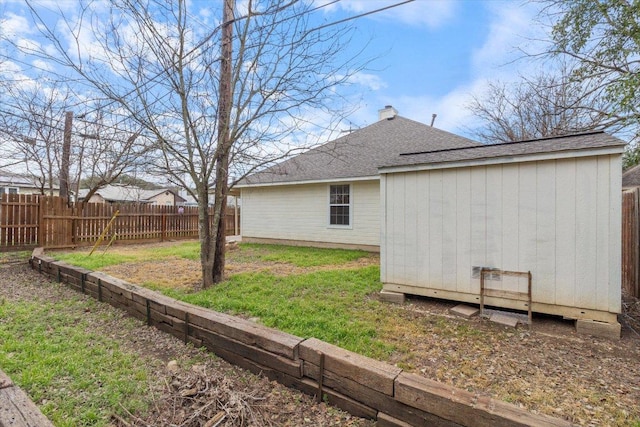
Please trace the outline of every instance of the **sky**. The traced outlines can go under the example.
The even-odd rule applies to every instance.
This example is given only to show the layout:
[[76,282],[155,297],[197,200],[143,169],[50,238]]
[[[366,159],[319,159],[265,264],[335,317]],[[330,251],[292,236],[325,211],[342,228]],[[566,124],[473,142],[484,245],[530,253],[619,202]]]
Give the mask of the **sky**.
[[[543,28],[536,24],[537,12],[536,5],[529,2],[496,0],[418,0],[398,7],[355,20],[359,30],[372,36],[373,47],[383,53],[373,65],[377,70],[371,72],[371,83],[368,91],[364,91],[363,105],[351,119],[356,127],[377,121],[377,110],[391,104],[402,116],[429,124],[436,113],[435,127],[467,136],[477,122],[466,108],[472,96],[481,96],[490,81],[517,81],[519,75],[536,72],[540,65],[523,58],[523,51],[536,52],[542,48],[542,43],[534,41],[543,38]],[[399,2],[399,0],[350,0],[339,2],[329,13],[337,16],[354,15]]]
[[[532,41],[542,37],[542,28],[535,24],[537,6],[531,2],[498,0],[416,0],[409,3],[350,21],[356,26],[358,35],[353,43],[368,44],[366,54],[376,58],[357,79],[362,100],[355,112],[341,126],[357,128],[376,122],[379,109],[391,104],[402,116],[428,124],[436,113],[435,127],[470,137],[470,129],[478,124],[466,108],[472,96],[480,96],[491,80],[516,81],[519,74],[535,73],[537,65],[522,59],[522,50],[533,51],[539,48],[539,43]],[[318,19],[331,22],[402,2],[402,0],[341,0],[322,8]],[[0,11],[4,27],[13,29],[16,37],[28,38],[33,26],[26,17],[26,9],[20,0],[0,0]],[[207,12],[212,0],[191,0],[192,7],[203,21],[216,19]],[[53,4],[63,9],[73,9],[76,0],[40,0],[39,4]],[[309,0],[318,5],[325,5],[332,0]]]

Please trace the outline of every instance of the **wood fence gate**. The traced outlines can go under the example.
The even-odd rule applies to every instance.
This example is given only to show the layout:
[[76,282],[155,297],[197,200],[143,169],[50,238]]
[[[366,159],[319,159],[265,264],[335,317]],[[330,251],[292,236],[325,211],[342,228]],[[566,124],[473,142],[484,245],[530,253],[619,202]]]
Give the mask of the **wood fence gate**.
[[[96,242],[110,221],[115,218],[105,237],[107,241],[113,238],[122,241],[135,242],[193,238],[198,238],[198,216],[197,207],[187,207],[134,204],[113,205],[98,203],[90,203],[68,206],[66,199],[58,197],[33,195],[3,194],[0,200],[0,251],[29,249],[38,246],[50,248],[61,248],[92,245]],[[227,235],[239,234],[238,217],[234,209],[230,208],[225,218],[225,227]],[[209,218],[213,220],[213,209],[210,209]]]

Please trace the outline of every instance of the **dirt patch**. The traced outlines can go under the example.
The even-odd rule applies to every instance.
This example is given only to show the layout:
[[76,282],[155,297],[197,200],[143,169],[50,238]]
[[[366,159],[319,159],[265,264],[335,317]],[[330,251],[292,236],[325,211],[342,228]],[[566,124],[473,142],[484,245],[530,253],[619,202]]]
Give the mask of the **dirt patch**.
[[[532,331],[525,327],[512,328],[503,326],[475,317],[467,320],[449,315],[449,309],[459,303],[425,298],[410,298],[400,311],[396,329],[384,333],[400,345],[410,346],[410,353],[393,355],[389,361],[411,371],[450,385],[510,402],[533,411],[563,418],[580,425],[637,426],[640,421],[640,339],[637,329],[630,328],[628,323],[624,324],[621,341],[613,341],[576,334],[574,322],[551,316],[534,315]],[[626,310],[622,316],[640,324],[640,302],[633,300],[625,303],[636,311]]]
[[[202,277],[200,262],[176,257],[171,257],[156,261],[148,261],[132,263],[127,263],[104,267],[102,271],[113,276],[135,283],[143,285],[151,283],[160,288],[169,288],[185,290],[193,289],[195,284],[201,281]],[[234,258],[231,251],[225,266],[227,276],[244,273],[267,273],[279,276],[295,275],[339,269],[355,269],[379,264],[379,256],[375,254],[370,254],[359,259],[338,265],[327,265],[308,267],[300,267],[288,263],[256,260],[249,256]],[[127,253],[135,253],[136,249],[132,248],[118,248],[118,252]],[[170,244],[162,243],[155,246],[165,246]]]

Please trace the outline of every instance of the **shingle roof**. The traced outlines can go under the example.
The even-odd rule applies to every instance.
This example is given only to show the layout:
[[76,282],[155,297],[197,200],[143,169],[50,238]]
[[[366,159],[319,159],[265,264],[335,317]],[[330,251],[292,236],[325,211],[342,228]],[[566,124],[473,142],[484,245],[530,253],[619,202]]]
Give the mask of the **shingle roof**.
[[434,150],[457,147],[466,147],[480,145],[479,143],[463,137],[399,116],[393,118],[382,120],[294,157],[260,172],[251,175],[240,181],[239,186],[263,184],[326,180],[336,180],[363,177],[378,176],[378,167],[395,159],[403,152]]
[[405,152],[388,162],[381,164],[381,168],[388,167],[432,164],[490,159],[495,159],[503,157],[514,157],[546,153],[557,153],[569,151],[589,150],[599,148],[618,147],[622,148],[626,143],[619,139],[600,131],[560,136],[524,141],[460,148],[437,150]]
[[633,187],[640,186],[640,165],[637,165],[623,172],[622,179],[622,187]]
[[[179,198],[184,199],[180,196],[175,194],[175,192],[166,188],[162,189],[147,190],[132,186],[122,185],[107,185],[99,190],[95,193],[103,197],[105,200],[117,202],[117,201],[124,202],[145,202],[157,195],[167,191],[171,192]],[[79,197],[81,198],[85,197],[89,190],[87,189],[81,189],[79,192]]]

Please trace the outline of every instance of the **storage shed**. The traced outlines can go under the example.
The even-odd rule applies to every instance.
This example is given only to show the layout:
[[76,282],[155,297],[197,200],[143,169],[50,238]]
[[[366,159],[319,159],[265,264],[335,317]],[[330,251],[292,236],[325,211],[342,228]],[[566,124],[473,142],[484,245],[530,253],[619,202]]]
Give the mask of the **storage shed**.
[[381,278],[384,292],[420,295],[473,303],[480,303],[480,270],[491,269],[495,274],[483,274],[488,287],[498,291],[486,298],[486,305],[527,311],[528,301],[511,296],[526,294],[528,280],[501,274],[504,270],[532,273],[531,298],[533,311],[616,325],[621,305],[621,164],[624,142],[601,131],[520,142],[401,154],[394,162],[381,167]]

